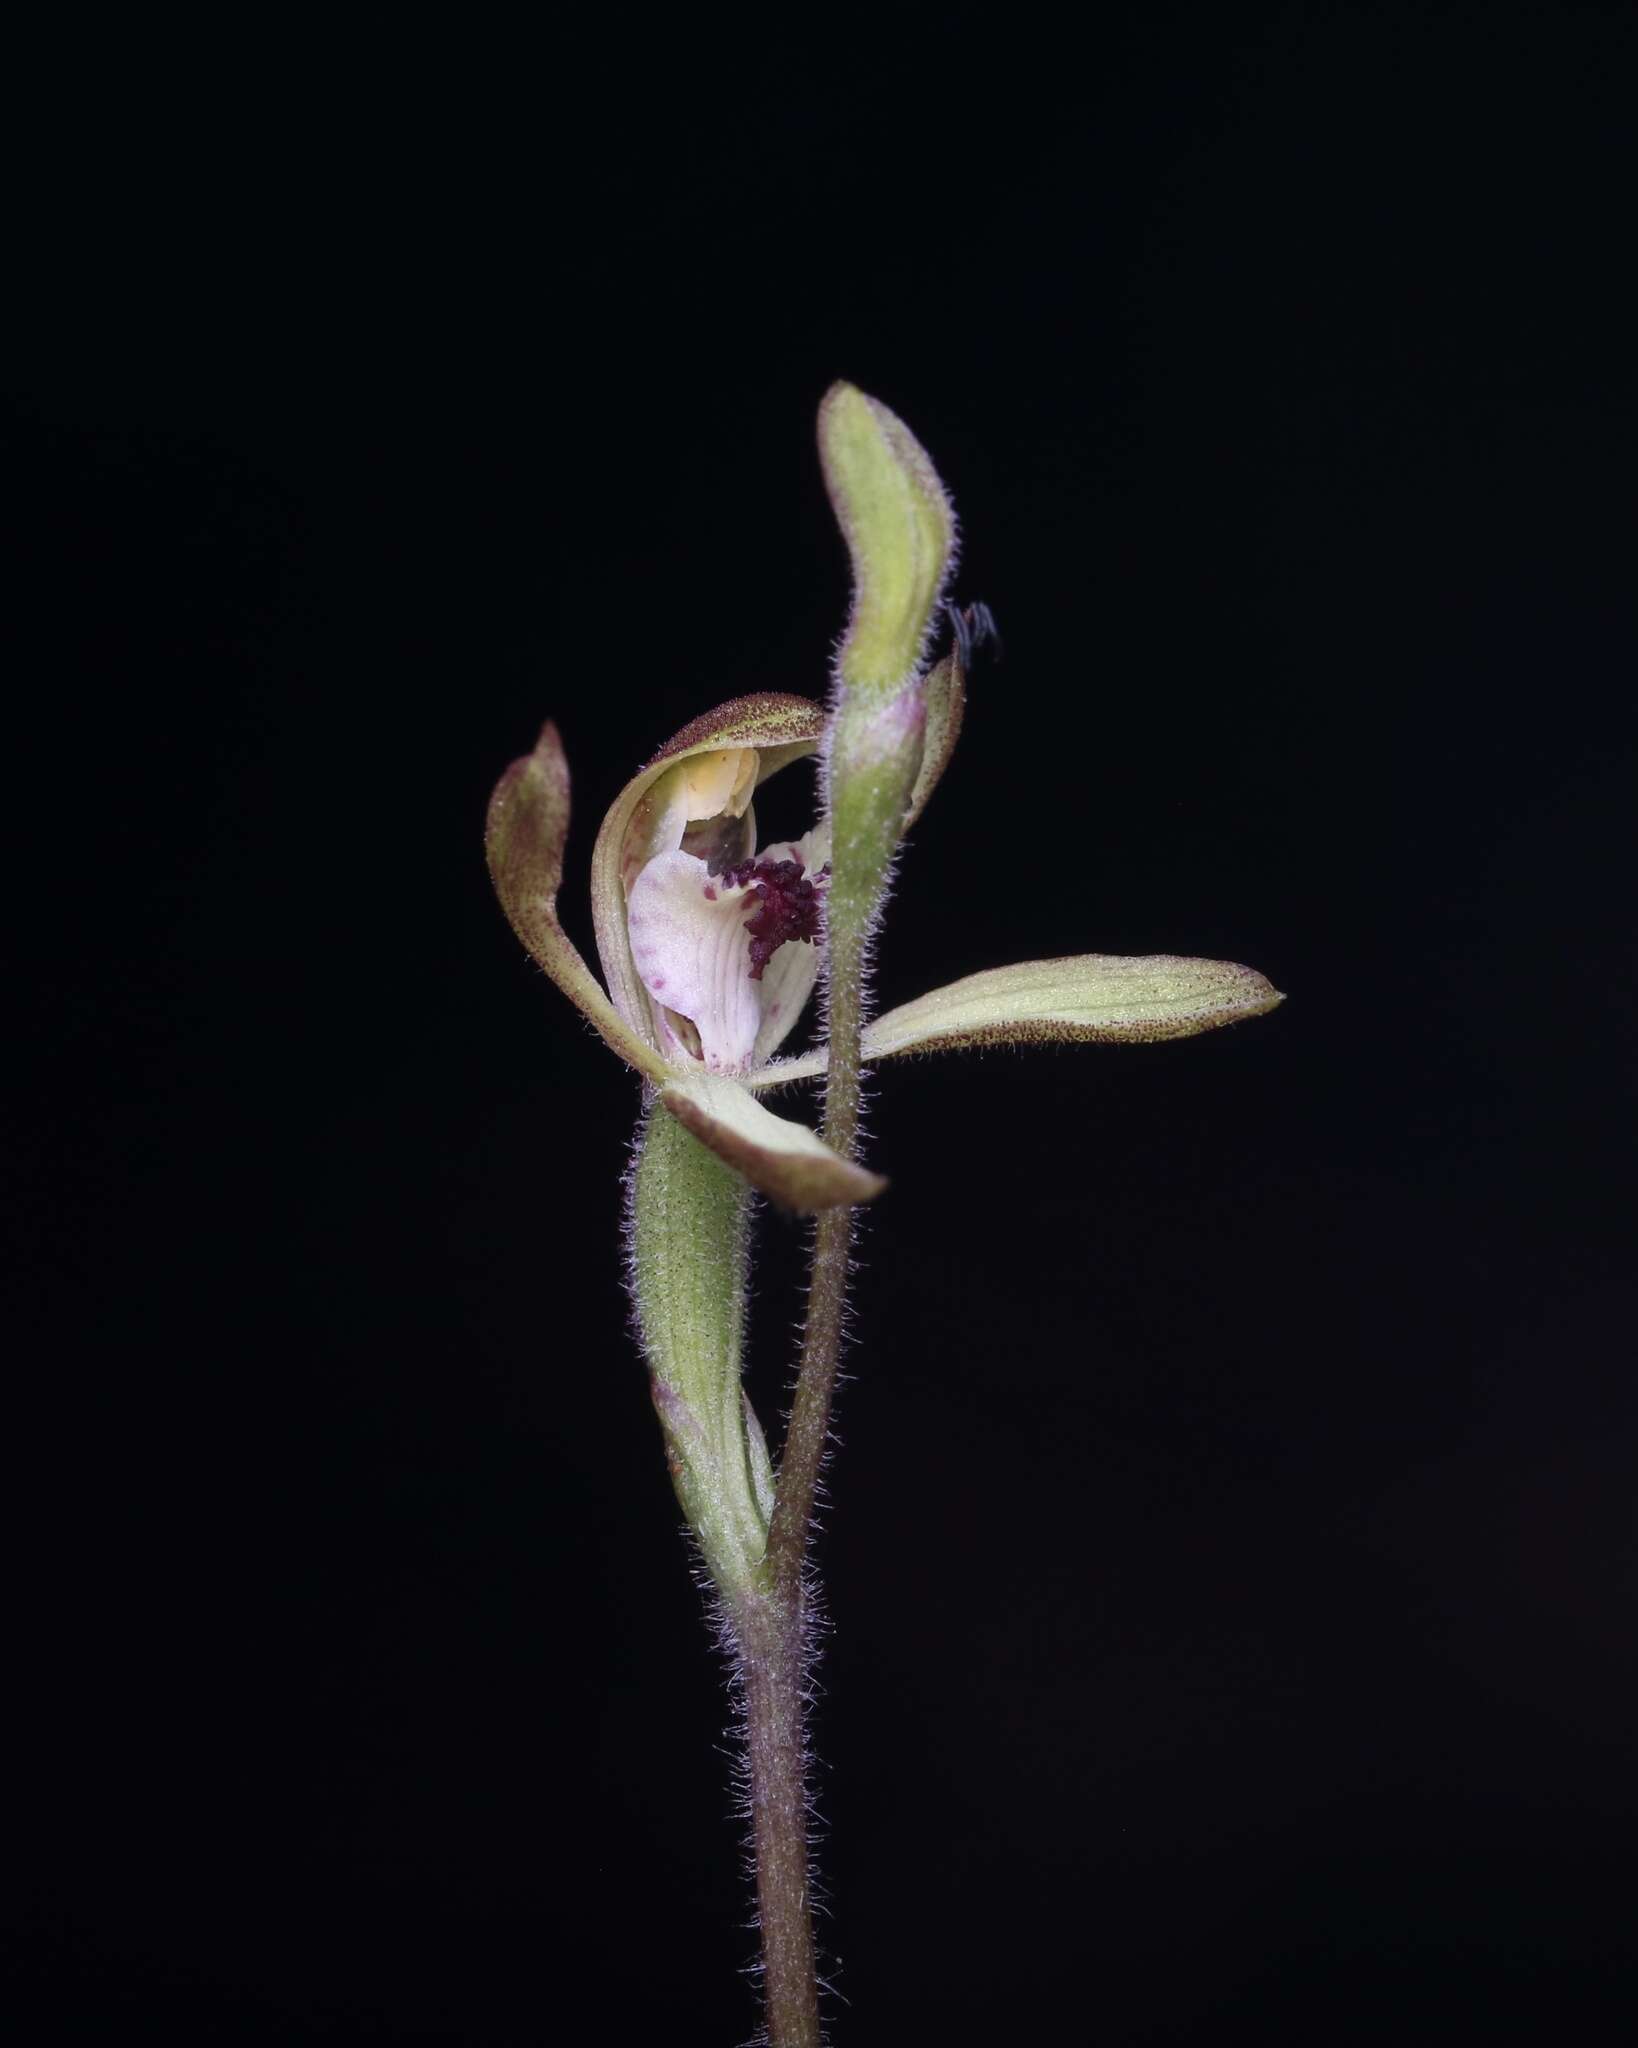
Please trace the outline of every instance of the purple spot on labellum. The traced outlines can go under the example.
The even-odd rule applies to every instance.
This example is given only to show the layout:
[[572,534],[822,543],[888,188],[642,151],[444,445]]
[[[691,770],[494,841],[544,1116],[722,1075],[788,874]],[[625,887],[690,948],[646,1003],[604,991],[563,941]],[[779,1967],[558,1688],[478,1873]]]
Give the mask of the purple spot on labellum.
[[781,945],[793,939],[813,944],[819,931],[821,899],[798,860],[752,860],[725,871],[720,879],[728,886],[746,888],[757,903],[756,913],[745,922],[750,937],[750,978],[760,980],[768,962]]

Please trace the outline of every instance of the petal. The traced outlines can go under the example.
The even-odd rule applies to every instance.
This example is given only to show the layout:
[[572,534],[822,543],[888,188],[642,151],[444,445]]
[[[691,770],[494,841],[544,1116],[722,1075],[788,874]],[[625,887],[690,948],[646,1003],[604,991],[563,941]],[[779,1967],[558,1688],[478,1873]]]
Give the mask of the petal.
[[627,894],[645,862],[663,853],[673,851],[681,845],[687,829],[687,791],[678,769],[671,769],[651,785],[634,808],[620,853],[620,881]]
[[681,776],[686,792],[685,814],[690,820],[713,818],[725,812],[737,819],[744,814],[757,780],[758,757],[755,749],[735,746],[684,758],[675,772]]
[[[757,776],[759,756],[754,748],[730,747],[687,756],[673,763],[644,793],[633,812],[621,851],[621,879],[628,893],[637,873],[651,859],[686,843],[691,822],[724,819],[736,821],[746,818]],[[688,851],[702,852],[700,845],[690,845]]]
[[486,825],[486,854],[494,886],[513,929],[530,954],[624,1060],[654,1079],[669,1071],[651,1045],[618,1014],[557,919],[556,904],[570,814],[570,787],[567,763],[555,724],[546,722],[533,753],[514,762],[503,775],[491,798]]
[[801,1019],[818,978],[821,962],[820,946],[809,942],[793,939],[780,946],[767,965],[761,982],[751,984],[762,991],[760,1000],[761,1014],[757,1035],[746,1065],[757,1068],[773,1057]]
[[738,1073],[750,1065],[763,1016],[761,988],[750,976],[747,891],[712,880],[705,861],[679,850],[649,860],[632,885],[628,913],[629,940],[639,977],[653,1001],[688,1018],[697,1027],[704,1064],[711,1073]]
[[793,761],[817,752],[824,719],[823,707],[807,699],[772,692],[732,700],[694,721],[671,739],[639,774],[628,783],[606,815],[593,852],[591,890],[598,951],[616,1011],[640,1031],[647,1029],[647,998],[632,958],[626,928],[626,885],[621,870],[629,829],[645,796],[678,760],[727,748],[755,748],[758,753],[758,785]]
[[[1021,964],[972,975],[879,1017],[865,1028],[862,1047],[867,1060],[908,1052],[1006,1044],[1070,1042],[1145,1043],[1190,1036],[1273,1010],[1284,998],[1259,972],[1235,963],[1167,956],[1085,956]],[[748,1078],[746,1086],[761,1089],[811,1077],[824,1071],[823,1050],[775,1065]]]
[[796,860],[811,876],[830,862],[832,836],[828,822],[822,820],[797,840],[771,843],[758,849],[757,859],[778,861]]
[[662,1104],[705,1146],[776,1203],[788,1209],[806,1212],[870,1201],[886,1187],[885,1180],[832,1151],[810,1128],[773,1115],[735,1080],[703,1075],[668,1080],[659,1093]]

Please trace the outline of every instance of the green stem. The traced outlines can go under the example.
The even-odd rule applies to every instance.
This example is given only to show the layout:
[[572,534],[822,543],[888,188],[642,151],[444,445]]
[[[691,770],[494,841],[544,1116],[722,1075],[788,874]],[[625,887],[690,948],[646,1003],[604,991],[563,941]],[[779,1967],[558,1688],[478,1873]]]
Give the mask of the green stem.
[[[779,1481],[766,1559],[776,1589],[784,1599],[798,1603],[818,1481],[826,1450],[845,1318],[853,1225],[853,1211],[842,1206],[822,1211],[816,1221],[806,1315],[796,1390],[779,1469]],[[829,1055],[822,1136],[834,1150],[851,1159],[857,1146],[861,1090],[861,1038],[863,1015],[862,945],[837,934],[831,946],[828,1035]]]

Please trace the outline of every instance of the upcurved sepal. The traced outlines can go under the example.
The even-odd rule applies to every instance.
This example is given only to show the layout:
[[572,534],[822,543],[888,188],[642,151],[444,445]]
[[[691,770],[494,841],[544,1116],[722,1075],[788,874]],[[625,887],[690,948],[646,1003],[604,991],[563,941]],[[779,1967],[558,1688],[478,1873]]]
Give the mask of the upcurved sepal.
[[488,807],[485,854],[494,886],[508,919],[525,948],[621,1058],[653,1080],[668,1072],[663,1059],[620,1016],[560,924],[556,907],[570,816],[570,781],[566,758],[555,723],[547,721],[532,753],[514,762],[500,778]]
[[660,1101],[699,1142],[761,1192],[786,1209],[806,1213],[873,1200],[886,1186],[886,1180],[831,1150],[810,1128],[772,1114],[736,1080],[704,1075],[670,1077],[660,1091]]

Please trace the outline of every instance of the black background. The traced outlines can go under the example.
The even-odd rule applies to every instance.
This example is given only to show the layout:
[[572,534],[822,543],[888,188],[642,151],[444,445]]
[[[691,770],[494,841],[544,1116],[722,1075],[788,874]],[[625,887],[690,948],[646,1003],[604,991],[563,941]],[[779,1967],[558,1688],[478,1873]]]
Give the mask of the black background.
[[[18,1321],[10,1369],[5,1957],[26,2040],[736,2041],[755,2024],[721,1696],[624,1313],[618,1213],[633,1086],[522,956],[489,896],[479,838],[490,783],[554,713],[577,775],[566,915],[580,940],[594,824],[632,769],[696,711],[758,687],[821,693],[847,587],[811,444],[818,395],[845,374],[901,411],[941,465],[966,529],[960,593],[995,607],[1007,657],[978,676],[965,742],[908,855],[879,958],[884,1004],[1001,960],[1089,949],[1245,958],[1290,993],[1276,1017],[1190,1044],[925,1063],[880,1075],[871,1142],[894,1187],[869,1219],[823,1559],[832,1621],[818,1722],[837,2041],[1366,2042],[1622,2039],[1637,2007],[1632,1179],[1635,13],[1629,8],[1154,8],[1056,27],[932,18],[902,51],[871,20],[426,34],[362,13],[347,44],[281,29],[82,48],[20,66],[6,337],[7,758]],[[796,1321],[803,1230],[765,1217],[750,1384],[777,1415]]]

